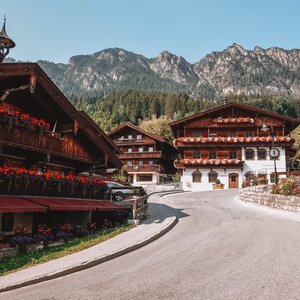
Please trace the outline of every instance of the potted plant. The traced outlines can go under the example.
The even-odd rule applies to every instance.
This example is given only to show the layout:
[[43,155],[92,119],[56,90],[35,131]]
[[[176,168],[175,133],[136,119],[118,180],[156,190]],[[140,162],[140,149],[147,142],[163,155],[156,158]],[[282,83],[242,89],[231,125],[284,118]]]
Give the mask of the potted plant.
[[223,185],[219,179],[217,179],[216,179],[214,184],[213,182],[213,189],[223,189],[224,187],[224,183]]
[[258,178],[256,181],[257,185],[267,185],[268,183],[268,182],[267,178],[265,178],[261,177],[263,178]]
[[52,230],[50,227],[45,224],[42,224],[38,225],[38,233],[34,235],[34,240],[38,242],[43,244],[44,245],[44,249],[47,249],[49,245],[49,242],[54,240],[54,235],[52,234]]
[[56,238],[59,240],[63,240],[64,242],[68,242],[69,240],[74,238],[73,234],[71,232],[72,229],[70,224],[66,223],[62,225],[61,225],[60,229],[56,234]]
[[28,250],[27,247],[27,245],[31,244],[34,242],[33,238],[27,235],[28,233],[28,227],[24,226],[17,226],[15,229],[15,234],[9,241],[9,243],[11,247],[15,247],[18,246],[18,250],[20,254],[26,254]]

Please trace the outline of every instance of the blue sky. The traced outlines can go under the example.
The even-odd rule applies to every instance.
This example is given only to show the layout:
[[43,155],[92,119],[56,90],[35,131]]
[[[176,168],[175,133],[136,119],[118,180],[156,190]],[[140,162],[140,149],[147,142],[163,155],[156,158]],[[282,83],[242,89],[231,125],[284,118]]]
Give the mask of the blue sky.
[[265,48],[276,46],[287,49],[300,48],[300,1],[295,0],[166,0],[39,0],[0,0],[0,15],[7,14],[7,33],[17,44],[16,48],[11,50],[10,56],[20,60],[33,61],[43,59],[58,62],[67,62],[72,55],[83,54],[90,54],[106,48],[115,47],[121,48],[150,57],[154,57],[164,50],[183,56],[190,62],[194,63],[212,51],[222,50],[235,42],[247,49],[252,49],[257,45]]

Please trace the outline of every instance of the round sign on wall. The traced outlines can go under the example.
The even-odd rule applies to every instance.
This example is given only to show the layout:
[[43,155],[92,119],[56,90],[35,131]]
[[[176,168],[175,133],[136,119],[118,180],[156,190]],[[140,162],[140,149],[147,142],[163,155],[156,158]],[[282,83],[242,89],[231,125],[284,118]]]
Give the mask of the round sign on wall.
[[269,153],[272,158],[273,156],[273,158],[278,156],[279,154],[279,150],[275,148],[272,148]]

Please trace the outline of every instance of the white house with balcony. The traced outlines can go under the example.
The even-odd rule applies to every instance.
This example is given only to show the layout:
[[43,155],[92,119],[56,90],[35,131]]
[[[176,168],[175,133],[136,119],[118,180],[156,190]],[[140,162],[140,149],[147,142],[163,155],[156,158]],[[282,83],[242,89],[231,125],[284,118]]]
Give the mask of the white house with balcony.
[[232,102],[199,114],[176,121],[170,124],[175,137],[174,144],[180,151],[181,157],[173,162],[181,174],[181,180],[184,190],[191,191],[203,191],[221,187],[226,188],[239,188],[245,185],[261,182],[269,183],[276,182],[281,177],[286,176],[286,164],[287,150],[291,149],[294,141],[290,137],[290,132],[300,124],[300,120],[283,115]]

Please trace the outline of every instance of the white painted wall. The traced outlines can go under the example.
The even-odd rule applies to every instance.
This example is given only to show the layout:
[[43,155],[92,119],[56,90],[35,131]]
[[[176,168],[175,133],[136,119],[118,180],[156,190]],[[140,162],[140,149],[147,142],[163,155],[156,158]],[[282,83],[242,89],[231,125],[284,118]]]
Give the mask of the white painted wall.
[[[192,182],[192,173],[197,170],[197,168],[193,169],[186,169],[183,171],[183,175],[181,179],[183,190],[188,191],[200,191],[213,190],[213,183],[210,183],[209,180],[208,173],[211,172],[211,169],[205,168],[198,168],[198,170],[202,173],[202,178],[201,183]],[[218,178],[224,186],[225,189],[229,188],[229,173],[235,173],[239,174],[239,182],[240,188],[242,183],[241,180],[241,176],[242,174],[241,169],[233,168],[229,170],[230,169],[216,168],[212,168],[212,171],[214,171],[218,173]]]
[[[255,154],[254,160],[245,160],[245,148],[242,149],[242,161],[244,161],[244,165],[243,170],[239,169],[234,166],[230,168],[214,168],[213,166],[204,168],[199,168],[198,169],[202,174],[202,183],[194,183],[192,179],[192,173],[197,170],[197,168],[189,169],[183,170],[183,174],[181,179],[183,190],[188,191],[204,191],[213,189],[212,184],[208,182],[208,174],[211,170],[217,172],[219,176],[218,177],[223,184],[225,189],[229,189],[229,179],[228,175],[231,173],[235,173],[239,174],[239,188],[241,188],[244,179],[244,175],[248,172],[254,172],[255,174],[262,173],[266,174],[270,182],[270,176],[274,171],[274,161],[269,155],[270,147],[264,147],[267,151],[267,156],[266,160],[258,160],[257,155],[257,147],[247,147],[248,150],[250,148],[254,150]],[[286,161],[285,148],[277,147],[280,153],[279,159],[276,160],[277,172],[286,172]]]
[[[270,149],[266,147],[262,149],[268,150],[267,151],[267,159],[265,160],[258,160],[257,157],[257,149],[255,148],[247,147],[247,149],[252,148],[255,152],[255,159],[253,160],[245,160],[245,149],[243,149],[243,153],[242,160],[245,161],[244,166],[243,174],[244,174],[250,171],[259,172],[264,172],[268,175],[274,172],[274,160],[269,155],[269,151]],[[277,171],[280,172],[285,172],[286,170],[286,160],[285,149],[281,147],[277,147],[276,149],[278,149],[280,153],[279,159],[276,160]]]

